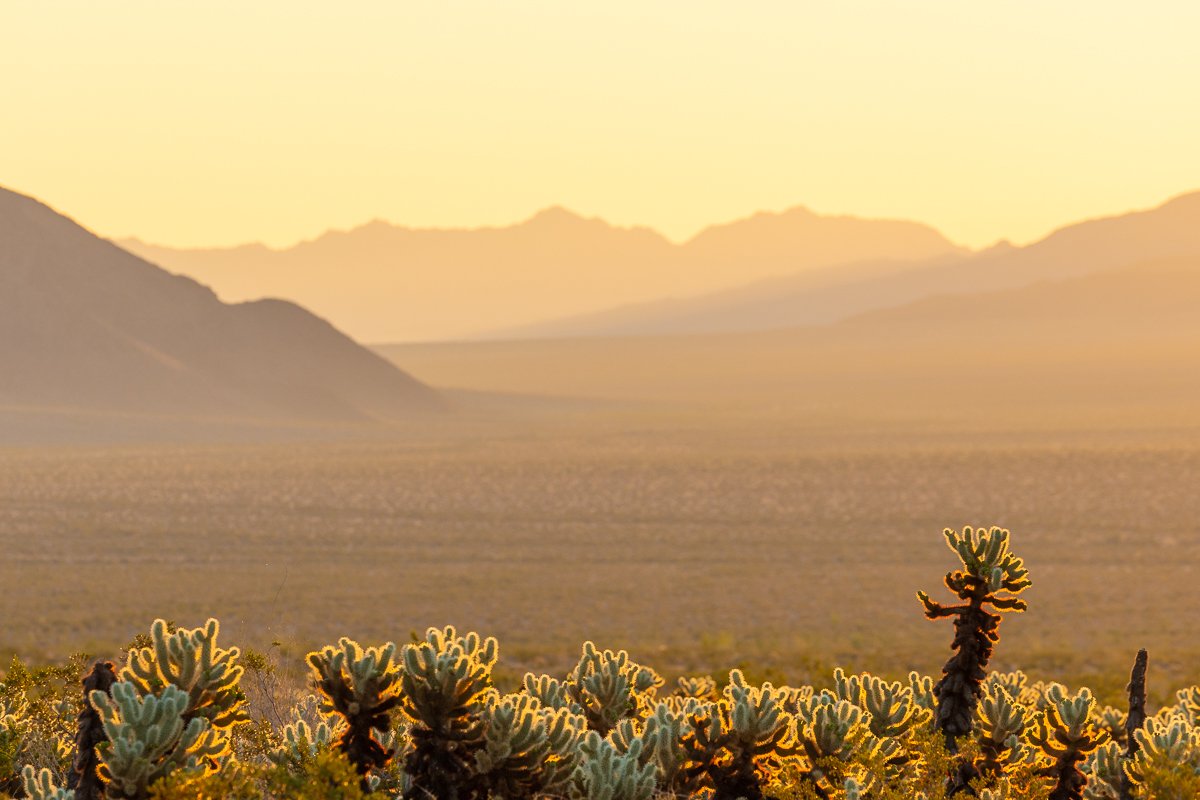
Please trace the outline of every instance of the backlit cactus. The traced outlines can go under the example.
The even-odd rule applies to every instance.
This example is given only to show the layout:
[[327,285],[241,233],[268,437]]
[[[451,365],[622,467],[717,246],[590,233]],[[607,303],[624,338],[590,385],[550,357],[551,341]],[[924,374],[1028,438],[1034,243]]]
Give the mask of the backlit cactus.
[[974,735],[981,754],[974,764],[974,775],[979,775],[989,782],[1002,775],[1008,766],[1024,760],[1028,757],[1028,748],[1021,739],[1030,724],[1031,715],[1029,710],[1013,699],[1001,683],[985,687],[985,692],[977,707],[975,731]]
[[386,766],[394,753],[383,742],[390,728],[389,712],[399,704],[399,670],[394,660],[396,647],[392,642],[382,647],[364,649],[349,638],[341,638],[338,648],[328,647],[308,654],[307,660],[316,686],[323,698],[322,710],[336,712],[342,721],[336,745],[348,758],[368,786],[366,776],[373,770]]
[[692,698],[709,701],[716,701],[719,697],[719,691],[715,680],[709,676],[690,677],[682,675],[677,681],[677,686],[673,693],[676,697]]
[[936,723],[945,736],[948,747],[953,751],[957,738],[970,734],[975,710],[994,645],[999,639],[1000,614],[987,610],[1019,612],[1025,610],[1027,604],[1015,596],[1031,585],[1024,563],[1009,550],[1009,531],[996,527],[988,529],[965,527],[961,533],[950,529],[943,531],[947,544],[961,560],[964,569],[949,572],[943,582],[964,603],[948,606],[935,602],[925,592],[917,592],[928,619],[954,617],[955,633],[952,648],[955,652],[943,669],[943,677],[933,689],[937,699]]
[[642,759],[642,744],[640,740],[634,740],[629,750],[623,752],[595,731],[589,731],[578,745],[583,759],[573,774],[570,787],[570,797],[574,800],[652,800],[656,790],[656,773],[654,764]]
[[527,694],[500,695],[493,691],[486,698],[483,711],[484,734],[481,748],[475,754],[475,770],[488,797],[507,800],[547,795],[561,794],[567,787],[579,760],[578,741],[585,729],[583,719],[564,709],[544,709],[537,699]]
[[145,800],[154,782],[176,771],[205,771],[229,751],[228,738],[212,726],[207,718],[197,715],[185,721],[189,705],[189,695],[174,685],[165,686],[158,693],[142,695],[132,683],[121,681],[111,686],[111,696],[99,690],[91,692],[90,701],[99,714],[106,733],[106,740],[97,747],[99,759],[98,773],[106,785],[106,797],[113,799]]
[[474,632],[460,637],[452,626],[444,629],[429,628],[425,641],[407,645],[403,651],[401,709],[412,722],[411,746],[405,761],[405,770],[411,781],[407,798],[475,798],[483,790],[474,756],[484,748],[486,729],[484,715],[492,683],[491,673],[498,657],[498,645],[494,638],[484,639]]
[[[80,708],[69,696],[49,695],[16,666],[0,685],[0,763],[10,766],[8,793],[40,800],[189,800],[216,797],[268,800],[315,797],[396,800],[743,800],[939,800],[965,793],[983,800],[1196,800],[1200,793],[1200,686],[1180,689],[1171,704],[1146,717],[1146,656],[1140,652],[1129,684],[1129,712],[1098,705],[1086,689],[1072,695],[1059,682],[1029,680],[1023,672],[984,672],[1001,611],[1024,608],[1015,595],[1029,584],[1020,561],[1008,553],[1005,531],[947,533],[964,566],[946,580],[965,602],[944,607],[921,595],[928,617],[956,616],[956,649],[939,682],[913,672],[904,682],[836,669],[831,687],[751,685],[737,669],[719,693],[712,678],[681,678],[669,694],[657,697],[663,679],[622,652],[585,645],[579,661],[563,679],[527,673],[518,692],[504,694],[492,684],[499,649],[495,640],[435,627],[399,654],[393,645],[365,649],[348,639],[308,655],[309,674],[320,695],[301,698],[290,714],[269,693],[271,718],[241,729],[235,750],[230,746],[235,726],[249,715],[238,684],[237,650],[217,648],[215,620],[203,628],[171,632],[160,620],[117,677],[110,663],[100,661],[84,681],[88,700],[78,717],[74,770],[67,770],[69,719]],[[970,707],[970,729],[948,738],[958,711]]]
[[55,785],[49,768],[37,771],[30,765],[26,765],[23,769],[22,774],[23,786],[26,798],[30,800],[76,800],[76,792],[67,788],[60,788]]
[[692,715],[690,731],[683,741],[690,763],[686,770],[687,777],[702,778],[713,791],[715,800],[762,799],[764,787],[779,776],[784,760],[798,753],[793,719],[784,706],[785,693],[769,684],[760,687],[748,686],[740,670],[733,670],[721,700]]
[[1091,719],[1096,702],[1090,692],[1084,688],[1072,697],[1059,687],[1054,687],[1049,694],[1051,702],[1047,710],[1035,719],[1031,740],[1040,748],[1049,763],[1039,771],[1054,782],[1049,800],[1082,800],[1087,777],[1078,767],[1096,748],[1107,741],[1107,734]]
[[244,670],[236,663],[240,653],[238,648],[221,649],[216,643],[220,625],[216,619],[209,619],[203,628],[168,631],[167,623],[159,618],[151,625],[151,646],[130,650],[125,667],[119,673],[120,680],[134,686],[142,696],[160,693],[165,687],[173,686],[185,693],[189,701],[184,712],[185,722],[197,717],[208,720],[214,728],[225,728],[249,720],[245,705],[246,699],[238,684]]
[[585,642],[579,662],[564,683],[564,688],[572,703],[582,710],[590,728],[605,736],[623,719],[629,717],[644,717],[653,705],[655,692],[663,683],[662,678],[654,671],[633,662],[626,651],[598,650],[592,642]]
[[1164,772],[1180,769],[1200,774],[1200,730],[1184,715],[1173,713],[1160,718],[1156,717],[1147,719],[1144,727],[1134,733],[1139,746],[1136,755],[1125,764],[1125,772],[1135,786],[1144,786],[1153,772]]

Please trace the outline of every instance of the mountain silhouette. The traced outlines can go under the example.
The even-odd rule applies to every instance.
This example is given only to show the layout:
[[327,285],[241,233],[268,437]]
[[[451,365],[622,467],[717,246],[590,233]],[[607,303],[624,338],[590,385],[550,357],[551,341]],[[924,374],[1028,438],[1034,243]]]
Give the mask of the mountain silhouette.
[[972,293],[1027,285],[1041,280],[1086,275],[1150,260],[1200,255],[1200,193],[1182,195],[1154,209],[1072,224],[1025,248],[1003,244],[978,253],[947,255],[921,262],[886,260],[844,265],[748,283],[732,289],[685,298],[671,298],[491,332],[495,338],[532,338],[574,336],[614,336],[749,331],[828,323],[874,309],[902,305],[919,298],[944,293]]
[[555,206],[513,226],[457,230],[411,229],[376,221],[347,232],[332,232],[282,251],[257,245],[211,250],[173,250],[130,240],[119,244],[153,262],[204,281],[227,300],[245,300],[267,295],[287,297],[308,306],[366,342],[457,338],[563,316],[595,312],[618,305],[734,287],[756,279],[872,260],[906,261],[964,252],[932,229],[915,223],[821,216],[800,208],[777,214],[764,213],[707,229],[680,246],[647,228],[618,228]]
[[224,305],[211,290],[189,278],[173,275],[107,242],[32,198],[0,188],[0,407],[251,420],[335,422],[402,419],[443,405],[438,394],[295,304],[278,300]]

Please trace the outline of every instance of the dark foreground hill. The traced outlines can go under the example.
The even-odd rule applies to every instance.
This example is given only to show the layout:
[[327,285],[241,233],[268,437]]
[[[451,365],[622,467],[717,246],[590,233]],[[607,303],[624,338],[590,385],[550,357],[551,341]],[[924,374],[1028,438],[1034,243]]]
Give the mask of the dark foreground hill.
[[288,422],[350,422],[395,420],[442,407],[440,395],[297,305],[277,300],[225,305],[208,288],[188,278],[173,275],[113,245],[33,199],[0,188],[0,410],[69,412]]

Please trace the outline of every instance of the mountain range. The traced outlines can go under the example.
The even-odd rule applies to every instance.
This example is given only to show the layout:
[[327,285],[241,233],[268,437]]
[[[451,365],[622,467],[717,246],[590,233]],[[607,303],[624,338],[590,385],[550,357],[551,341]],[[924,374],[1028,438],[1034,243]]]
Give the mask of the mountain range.
[[175,250],[123,239],[118,244],[148,260],[211,285],[226,301],[279,295],[297,301],[328,318],[364,342],[468,338],[564,316],[599,312],[615,306],[727,289],[768,277],[810,272],[863,262],[885,262],[876,271],[891,272],[908,262],[965,253],[931,228],[916,223],[823,216],[799,207],[782,213],[761,213],[744,220],[709,228],[683,244],[674,244],[648,228],[620,228],[552,207],[515,226],[458,230],[412,229],[376,222],[345,232],[334,232],[281,251],[257,245],[211,250]]
[[[1188,416],[1200,389],[1200,193],[1183,195],[1153,209],[1070,225],[1033,244],[967,252],[922,225],[821,216],[802,210],[763,215],[712,229],[679,246],[646,229],[621,229],[556,208],[517,226],[469,231],[415,231],[378,223],[279,252],[256,246],[224,251],[141,251],[155,260],[181,259],[243,288],[296,299],[289,288],[335,286],[348,318],[434,331],[434,325],[485,328],[487,319],[527,320],[475,340],[379,345],[370,351],[295,303],[273,299],[228,303],[193,278],[172,274],[100,238],[31,198],[0,190],[0,425],[17,409],[81,410],[127,415],[312,422],[393,421],[447,406],[446,394],[427,385],[486,392],[615,399],[751,403],[812,413],[868,407],[873,414],[940,414],[970,408],[1056,407],[1064,411],[1103,405]],[[657,299],[536,323],[549,310],[600,304],[635,282],[640,290],[662,281]],[[680,298],[697,285],[734,284]],[[478,274],[489,276],[478,288],[461,283]]]
[[466,230],[416,230],[376,222],[348,232],[333,232],[283,251],[257,245],[221,250],[174,250],[128,241],[121,244],[151,260],[209,283],[228,300],[281,295],[310,306],[367,342],[452,339],[532,339],[595,336],[675,335],[765,330],[824,324],[942,294],[970,294],[1030,285],[1038,281],[1092,274],[1147,261],[1200,255],[1200,192],[1171,199],[1157,208],[1072,224],[1024,248],[1003,244],[975,253],[954,245],[931,228],[916,223],[822,216],[800,208],[777,214],[763,213],[729,224],[712,226],[679,246],[646,228],[618,228],[555,207],[513,227]]
[[440,395],[294,303],[272,299],[226,305],[196,280],[169,273],[121,249],[30,197],[0,189],[0,409],[133,415],[240,420],[350,422],[399,420],[444,406]]
[[875,309],[901,305],[936,294],[969,294],[1028,285],[1038,281],[1091,274],[1151,260],[1200,255],[1200,192],[1178,197],[1154,209],[1074,224],[1024,248],[1003,244],[978,253],[957,253],[917,262],[893,260],[847,264],[754,282],[729,290],[618,308],[591,315],[571,316],[497,332],[499,338],[545,338],[584,336],[672,334],[762,330],[829,323]]

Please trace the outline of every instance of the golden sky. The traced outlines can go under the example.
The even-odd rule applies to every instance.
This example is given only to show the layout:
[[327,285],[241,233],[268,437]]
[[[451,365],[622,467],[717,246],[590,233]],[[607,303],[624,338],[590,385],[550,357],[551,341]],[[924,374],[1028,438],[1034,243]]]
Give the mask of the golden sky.
[[1200,185],[1200,2],[884,0],[516,2],[176,0],[0,0],[0,185],[37,196],[101,233],[181,246],[261,241],[279,245],[378,218],[420,227],[507,224],[555,203],[620,224],[648,224],[679,240],[710,223],[800,204],[821,212],[918,219],[934,225],[958,242],[979,246],[1004,237],[1023,243],[1078,218],[1148,207]]

